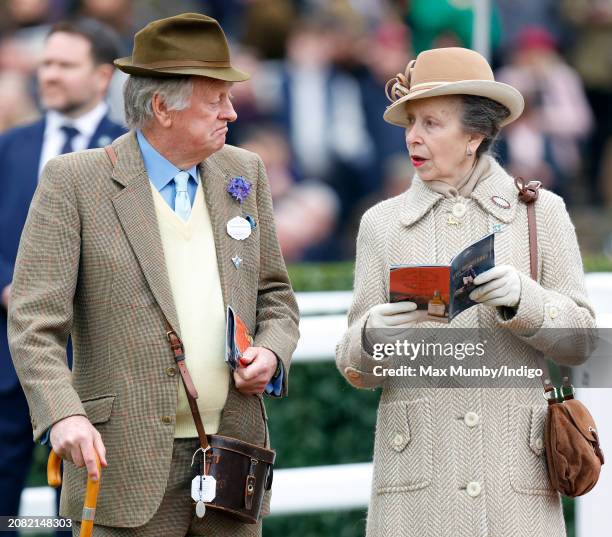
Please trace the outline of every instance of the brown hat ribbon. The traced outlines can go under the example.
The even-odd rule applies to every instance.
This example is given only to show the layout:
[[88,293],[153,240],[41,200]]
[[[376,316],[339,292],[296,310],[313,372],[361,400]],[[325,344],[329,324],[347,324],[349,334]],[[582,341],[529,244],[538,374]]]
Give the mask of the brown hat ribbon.
[[411,60],[406,67],[405,74],[399,73],[394,77],[387,81],[385,88],[386,95],[389,101],[393,102],[409,94],[410,88],[412,71],[413,71],[416,60]]

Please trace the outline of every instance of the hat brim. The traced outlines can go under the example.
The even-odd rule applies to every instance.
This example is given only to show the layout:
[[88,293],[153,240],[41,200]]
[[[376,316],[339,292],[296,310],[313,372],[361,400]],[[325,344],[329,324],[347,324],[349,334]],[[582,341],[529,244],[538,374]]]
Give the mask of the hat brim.
[[504,126],[514,121],[522,114],[524,107],[524,99],[520,92],[512,86],[500,82],[483,80],[467,80],[465,81],[444,83],[432,88],[413,91],[402,97],[388,106],[383,116],[384,120],[394,125],[402,127],[408,127],[405,103],[415,100],[438,96],[467,94],[489,98],[507,107],[511,115],[500,124]]
[[114,65],[120,70],[131,75],[154,77],[199,76],[203,76],[229,82],[240,82],[250,79],[250,75],[232,67],[190,67],[153,69],[133,64],[131,56],[114,60]]

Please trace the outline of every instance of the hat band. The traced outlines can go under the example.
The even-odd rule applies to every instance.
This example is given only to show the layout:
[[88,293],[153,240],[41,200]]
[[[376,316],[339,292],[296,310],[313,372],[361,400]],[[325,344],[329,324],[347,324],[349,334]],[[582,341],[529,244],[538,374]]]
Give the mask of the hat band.
[[434,82],[427,82],[416,84],[411,85],[410,88],[410,92],[422,89],[428,89],[434,87],[436,87],[440,85],[453,83],[458,82],[464,82],[462,81],[436,81]]
[[169,60],[167,61],[162,61],[147,63],[139,63],[133,62],[131,66],[150,69],[177,68],[204,67],[211,67],[230,68],[231,66],[230,61],[207,61],[189,60],[185,61]]

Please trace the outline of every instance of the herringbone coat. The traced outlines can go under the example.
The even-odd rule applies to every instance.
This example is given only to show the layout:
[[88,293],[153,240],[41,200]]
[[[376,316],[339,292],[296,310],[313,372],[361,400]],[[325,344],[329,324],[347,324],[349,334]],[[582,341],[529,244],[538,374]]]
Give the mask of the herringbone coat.
[[[533,379],[533,388],[492,389],[488,388],[411,388],[405,379],[376,376],[373,367],[382,363],[373,359],[361,342],[369,308],[389,300],[389,267],[397,264],[448,264],[455,253],[493,230],[501,230],[496,236],[496,264],[511,264],[520,271],[522,290],[516,315],[509,317],[494,307],[479,305],[459,315],[448,325],[438,325],[440,330],[450,327],[476,327],[492,329],[496,337],[487,343],[490,354],[511,367],[537,367],[536,354],[553,346],[563,327],[595,328],[594,314],[584,289],[583,270],[575,232],[561,198],[544,190],[536,204],[539,244],[538,284],[530,278],[526,205],[518,201],[513,181],[496,162],[491,161],[491,174],[480,181],[467,202],[467,212],[461,225],[449,225],[448,218],[454,202],[433,191],[416,177],[409,191],[375,206],[363,216],[358,237],[354,298],[349,314],[349,328],[337,348],[337,367],[350,383],[359,388],[382,386],[375,440],[373,485],[367,523],[367,537],[502,537],[565,536],[565,530],[559,495],[551,489],[546,471],[542,440],[546,407],[539,378]],[[573,362],[585,361],[593,334],[579,331],[573,341]]]
[[[35,440],[56,421],[71,415],[86,415],[100,432],[107,451],[108,468],[104,469],[96,515],[96,524],[130,527],[142,525],[155,513],[164,494],[172,455],[177,393],[180,380],[166,336],[165,318],[181,334],[167,273],[151,189],[134,132],[130,132],[112,143],[119,159],[115,169],[102,148],[61,156],[47,164],[31,206],[16,264],[9,315],[9,341],[14,362],[30,406]],[[254,336],[254,345],[270,348],[281,358],[287,375],[298,336],[297,307],[276,238],[269,187],[262,162],[255,154],[227,145],[198,166],[212,224],[224,303],[234,306]],[[261,445],[267,442],[267,420],[262,397],[239,394],[232,378],[218,433]],[[65,464],[61,515],[80,520],[87,471]],[[227,221],[240,214],[251,214],[258,225],[244,242],[231,239],[226,230]],[[254,186],[242,207],[225,191],[229,180],[244,175]],[[65,346],[70,332],[74,349],[73,373],[66,368]],[[237,254],[243,262],[237,269],[231,259]]]

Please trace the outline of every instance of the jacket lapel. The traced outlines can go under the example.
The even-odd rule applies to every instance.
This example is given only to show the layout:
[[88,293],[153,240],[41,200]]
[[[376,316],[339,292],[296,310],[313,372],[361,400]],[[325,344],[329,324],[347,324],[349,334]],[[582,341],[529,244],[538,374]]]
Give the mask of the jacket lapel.
[[226,191],[226,187],[231,174],[222,167],[218,161],[218,155],[213,155],[199,165],[200,174],[207,207],[212,226],[223,298],[225,306],[232,305],[233,288],[237,283],[235,274],[236,268],[231,260],[238,253],[232,251],[231,240],[227,233],[227,222],[235,216],[239,216],[241,212],[239,204],[235,203]]
[[39,169],[43,143],[44,143],[44,134],[46,123],[46,119],[42,119],[31,126],[30,139],[31,143],[23,146],[23,154],[19,159],[21,171],[21,177],[34,179],[30,186],[32,192],[28,191],[29,198],[28,205],[39,181]]
[[113,173],[113,179],[125,187],[112,200],[119,219],[154,296],[169,323],[180,334],[180,328],[170,285],[149,179],[146,173],[135,134],[131,132],[119,138],[113,145],[117,154],[118,161]]

